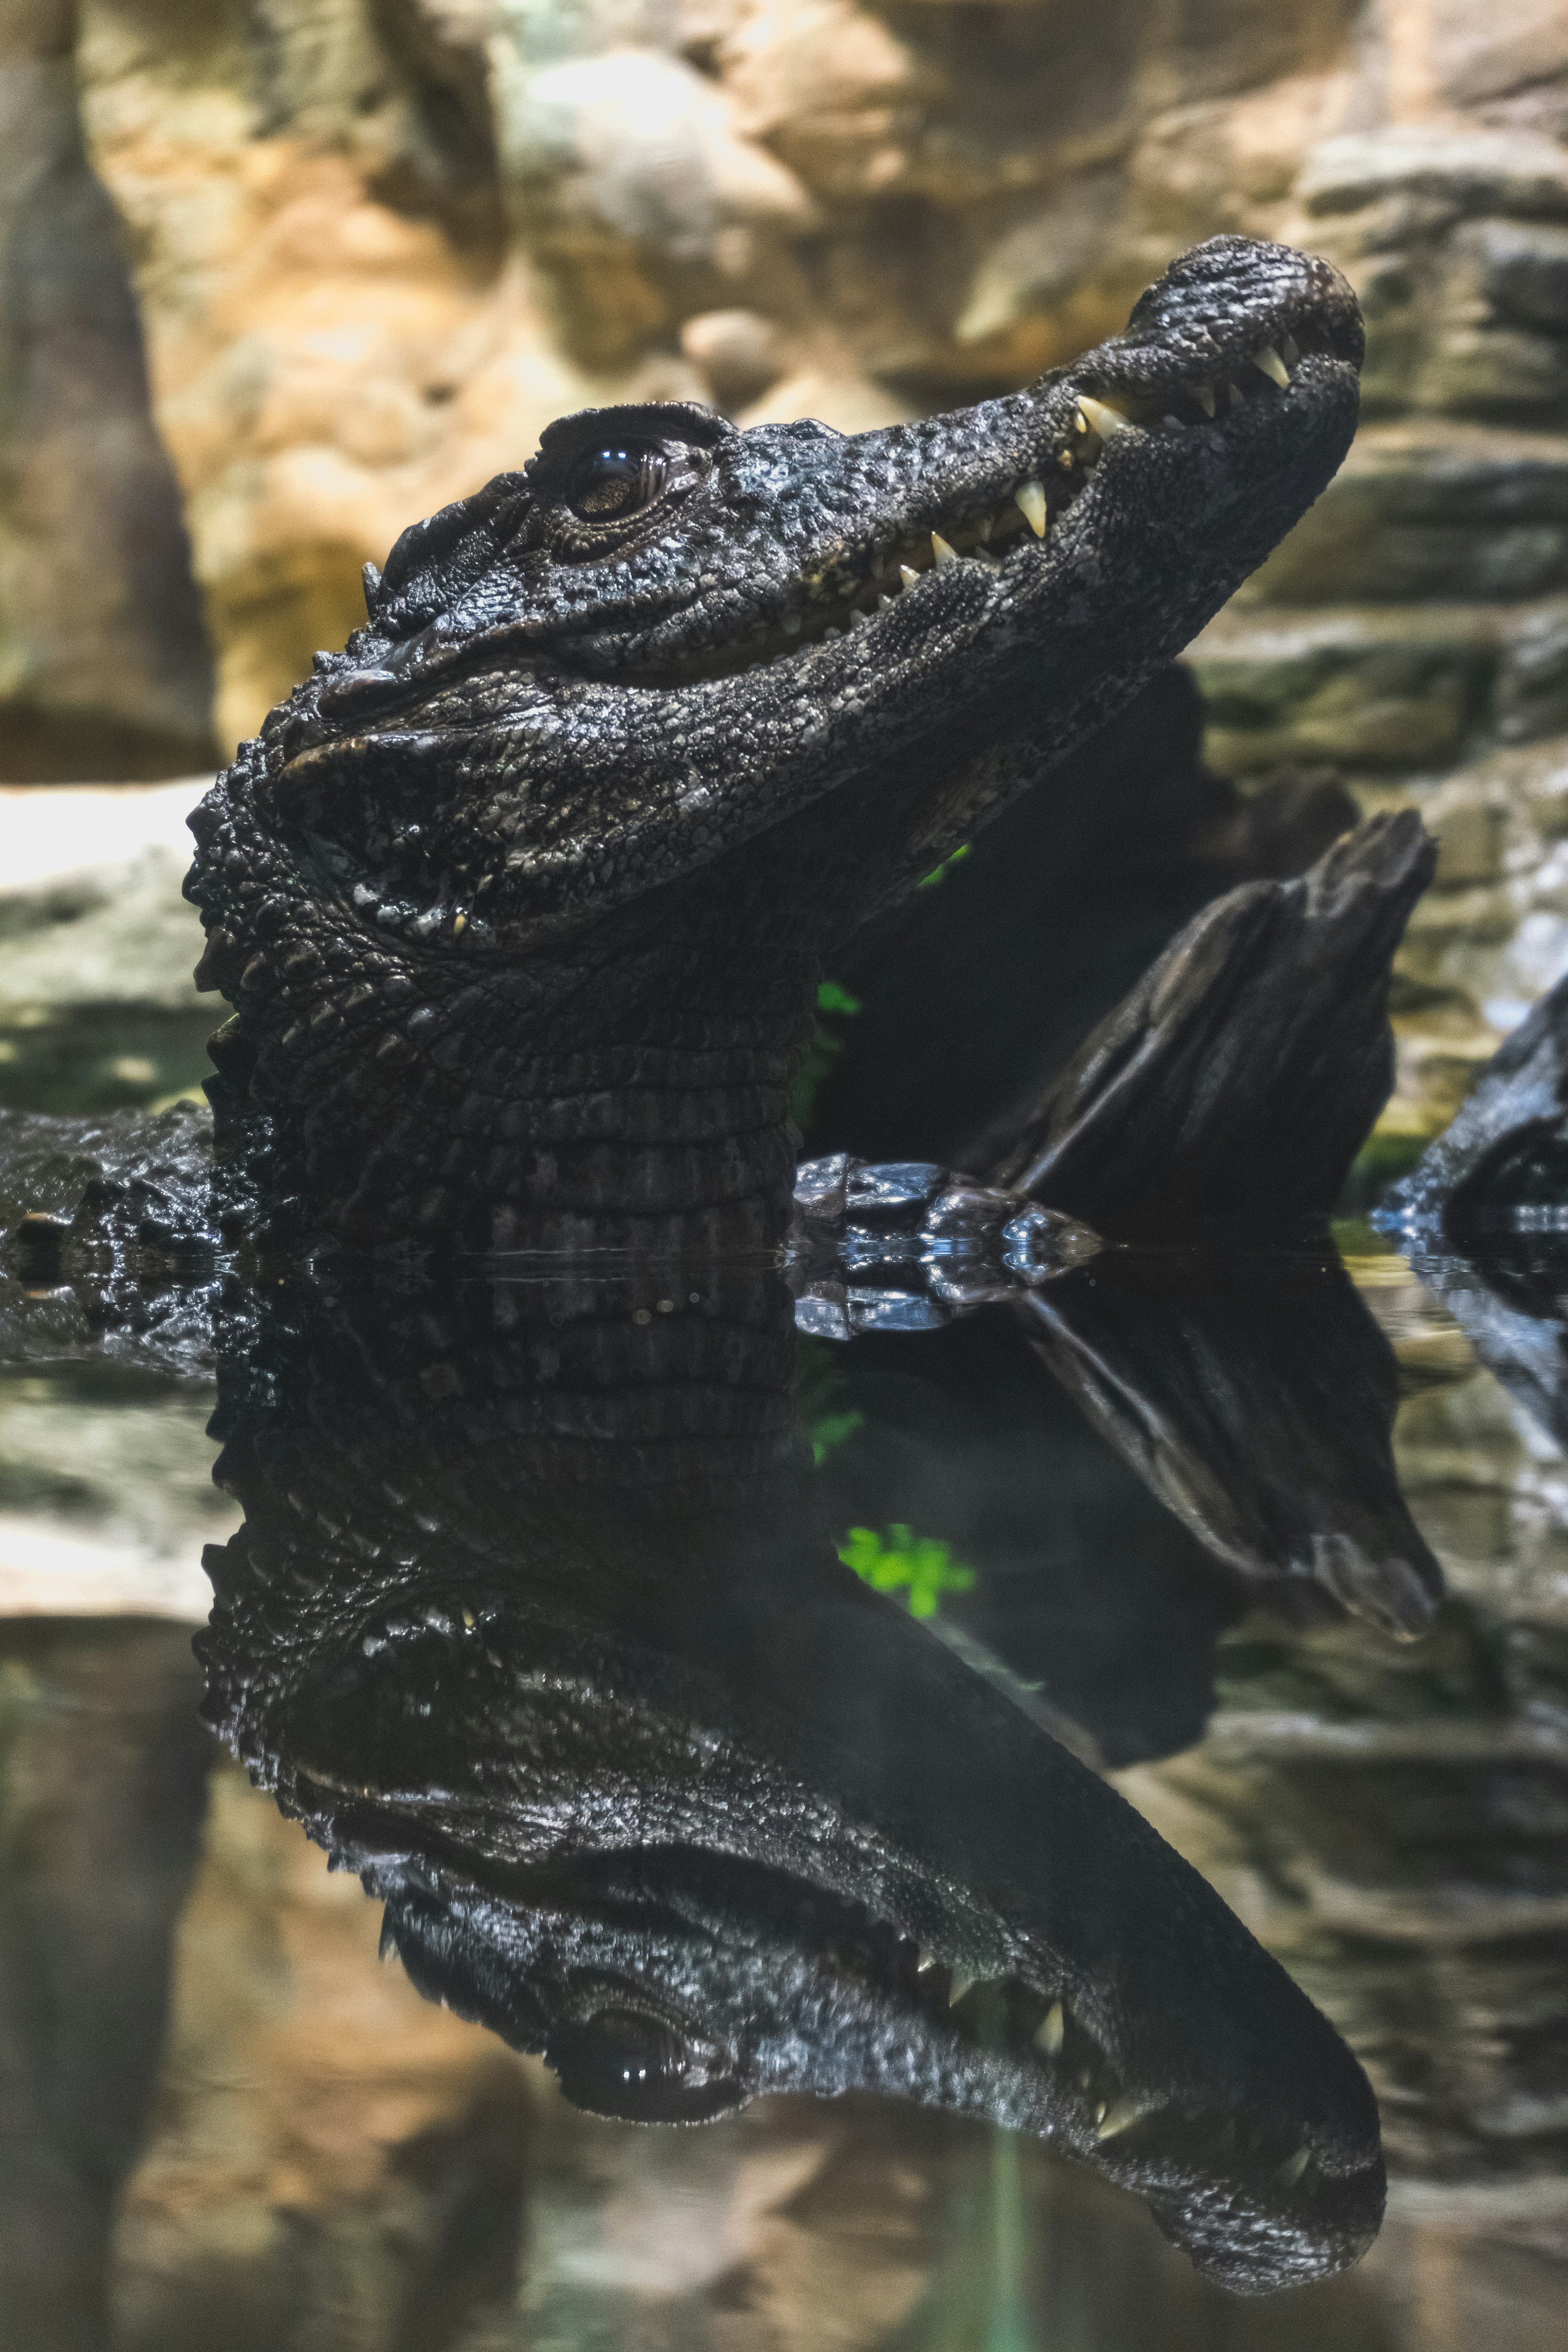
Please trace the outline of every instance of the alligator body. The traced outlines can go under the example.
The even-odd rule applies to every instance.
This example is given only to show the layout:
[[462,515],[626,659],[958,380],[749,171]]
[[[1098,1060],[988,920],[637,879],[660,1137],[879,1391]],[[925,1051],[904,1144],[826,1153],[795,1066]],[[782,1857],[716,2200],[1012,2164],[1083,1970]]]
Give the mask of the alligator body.
[[[204,980],[234,1007],[214,1043],[213,1122],[16,1134],[5,1187],[31,1215],[8,1255],[26,1290],[18,1346],[45,1355],[82,1334],[220,1371],[221,1476],[245,1504],[245,1528],[210,1564],[209,1718],[340,1862],[361,1872],[416,1982],[551,2061],[572,2096],[600,2111],[698,2121],[762,2090],[880,2088],[1037,2131],[1137,2190],[1197,2263],[1245,2292],[1338,2269],[1369,2242],[1383,2200],[1374,2103],[1338,2037],[1194,1873],[1026,1711],[870,1591],[836,1558],[793,1403],[795,1333],[915,1328],[1003,1298],[1153,1487],[1239,1570],[1312,1567],[1312,1528],[1253,1495],[1226,1518],[1214,1499],[1246,1442],[1220,1381],[1208,1418],[1172,1410],[1158,1349],[1080,1296],[1098,1248],[1240,1205],[1268,1226],[1321,1213],[1389,1082],[1386,963],[1430,856],[1413,819],[1363,830],[1303,882],[1255,882],[1205,914],[996,1142],[981,1179],[827,1155],[796,1172],[787,1092],[827,954],[1025,793],[1161,672],[1325,486],[1353,431],[1361,327],[1343,281],[1287,248],[1222,238],[1173,267],[1115,340],[1027,391],[922,424],[847,439],[809,424],[737,430],[696,408],[605,411],[552,425],[530,466],[405,533],[367,591],[370,623],[268,719],[193,819]],[[1359,1484],[1340,1577],[1404,1631],[1431,1602],[1429,1566],[1394,1489],[1378,1372],[1372,1438],[1279,1408],[1269,1444],[1284,1486],[1321,1430]]]
[[530,465],[406,532],[367,589],[370,623],[276,711],[200,807],[189,889],[208,932],[199,977],[236,1008],[213,1045],[220,1219],[226,1229],[341,1245],[715,1252],[775,1245],[784,1234],[795,1153],[786,1095],[826,954],[1029,788],[1167,665],[1327,484],[1353,433],[1362,336],[1353,297],[1329,266],[1282,247],[1222,237],[1177,263],[1135,306],[1126,333],[1024,392],[919,424],[846,438],[810,423],[736,430],[709,412],[675,406],[591,412],[551,426]]

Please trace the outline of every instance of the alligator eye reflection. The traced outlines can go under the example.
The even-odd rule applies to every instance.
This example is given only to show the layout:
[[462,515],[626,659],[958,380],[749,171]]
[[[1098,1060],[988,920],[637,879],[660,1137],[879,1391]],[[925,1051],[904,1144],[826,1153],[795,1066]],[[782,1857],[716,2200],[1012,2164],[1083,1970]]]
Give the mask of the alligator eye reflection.
[[655,502],[664,489],[667,467],[663,452],[653,443],[629,443],[588,452],[577,459],[566,478],[565,499],[573,512],[584,520],[595,521],[623,519]]
[[597,2116],[638,2122],[700,2122],[742,2105],[749,2094],[732,2077],[717,2050],[637,2010],[605,2006],[586,2018],[560,2026],[550,2035],[544,2055],[571,2104]]

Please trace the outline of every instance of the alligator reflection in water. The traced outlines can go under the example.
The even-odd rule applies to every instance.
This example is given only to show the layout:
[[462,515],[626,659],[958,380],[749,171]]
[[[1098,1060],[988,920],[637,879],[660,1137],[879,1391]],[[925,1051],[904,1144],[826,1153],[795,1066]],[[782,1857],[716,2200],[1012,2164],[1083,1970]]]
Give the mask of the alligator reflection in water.
[[1137,2191],[1201,2265],[1242,2290],[1287,2284],[1351,2260],[1375,2229],[1383,2195],[1374,2111],[1364,2080],[1330,2028],[1202,1883],[1091,1770],[842,1565],[792,1413],[790,1297],[774,1273],[707,1269],[677,1286],[668,1272],[276,1301],[248,1362],[220,1376],[220,1475],[245,1505],[244,1529],[210,1559],[217,1605],[202,1643],[213,1723],[319,1840],[386,1903],[386,1937],[420,1988],[547,2058],[579,2105],[647,2120],[701,2120],[763,2091],[874,2088],[1034,2130]]
[[[1375,2109],[1365,2081],[1331,2028],[1198,1877],[1045,1724],[1108,1754],[1115,1745],[1037,1693],[1019,1645],[969,1629],[959,1658],[859,1583],[837,1556],[792,1402],[794,1313],[822,1330],[941,1319],[997,1298],[1228,1581],[1200,1574],[1212,1625],[1260,1578],[1300,1604],[1346,1603],[1405,1631],[1430,1610],[1436,1573],[1400,1503],[1388,1454],[1389,1359],[1319,1244],[1304,1263],[1300,1353],[1280,1358],[1281,1234],[1327,1199],[1386,1084],[1385,961],[1429,853],[1406,821],[1354,836],[1304,884],[1250,886],[1205,911],[1044,1095],[1017,1139],[1018,1175],[1139,1244],[1112,1253],[1040,1201],[912,1169],[861,1174],[842,1160],[802,1171],[792,1299],[778,1266],[713,1256],[508,1282],[437,1263],[356,1288],[343,1265],[169,1260],[158,1202],[200,1184],[199,1168],[118,1165],[113,1179],[25,1136],[12,1169],[36,1210],[16,1254],[34,1279],[74,1282],[89,1325],[174,1361],[217,1344],[224,1480],[245,1506],[246,1528],[211,1563],[217,1601],[205,1645],[213,1722],[340,1862],[363,1872],[414,1980],[550,2061],[571,2095],[598,2111],[697,2121],[766,2089],[888,2091],[1033,2130],[1141,2194],[1169,2235],[1226,2284],[1257,2291],[1340,2268],[1367,2244],[1383,2202]],[[1274,1255],[1217,1287],[1152,1226],[1230,1203],[1241,1183]],[[1332,1114],[1317,1074],[1326,1008],[1336,1016]],[[1129,1154],[1159,1154],[1164,1182],[1126,1181]]]

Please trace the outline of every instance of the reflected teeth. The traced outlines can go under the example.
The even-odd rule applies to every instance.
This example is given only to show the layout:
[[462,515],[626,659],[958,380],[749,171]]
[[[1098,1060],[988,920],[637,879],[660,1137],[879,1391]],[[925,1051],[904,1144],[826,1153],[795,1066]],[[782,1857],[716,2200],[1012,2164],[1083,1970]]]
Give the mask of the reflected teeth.
[[1037,537],[1043,539],[1047,532],[1048,511],[1044,486],[1038,479],[1029,479],[1014,493],[1014,502]]
[[1252,356],[1251,363],[1268,376],[1281,389],[1288,389],[1290,379],[1286,362],[1273,347],[1266,345]]
[[1054,2059],[1060,2055],[1065,2038],[1065,2014],[1062,2003],[1058,2001],[1052,2005],[1034,2035],[1035,2045],[1047,2057]]
[[1099,2109],[1097,2116],[1097,2138],[1105,2141],[1127,2130],[1148,2116],[1157,2112],[1169,2103],[1163,2095],[1145,2092],[1129,2092]]

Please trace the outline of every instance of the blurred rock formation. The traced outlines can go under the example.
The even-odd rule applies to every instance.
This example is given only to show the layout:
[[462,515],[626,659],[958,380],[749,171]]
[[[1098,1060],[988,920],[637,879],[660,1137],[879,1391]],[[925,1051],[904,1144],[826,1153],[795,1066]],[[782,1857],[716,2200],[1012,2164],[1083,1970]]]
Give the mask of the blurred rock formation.
[[0,782],[165,775],[211,761],[212,666],[174,474],[150,414],[142,330],[115,210],[82,149],[72,57],[73,13],[68,0],[19,0],[0,20]]
[[407,522],[523,457],[551,415],[625,395],[706,397],[742,418],[813,413],[848,430],[1007,386],[1115,330],[1134,293],[1179,249],[1221,228],[1282,235],[1331,252],[1355,278],[1372,321],[1366,430],[1340,481],[1193,656],[1211,707],[1210,760],[1255,789],[1305,772],[1339,779],[1368,807],[1415,798],[1442,832],[1445,865],[1402,961],[1405,1072],[1386,1130],[1395,1151],[1443,1122],[1491,1039],[1568,960],[1568,24],[1556,0],[1189,0],[1171,10],[1114,0],[1089,15],[1044,0],[235,0],[195,17],[176,0],[30,2],[6,25],[0,95],[13,126],[0,192],[0,694],[5,775],[132,777],[201,765],[209,718],[207,658],[191,566],[216,664],[216,735],[227,745],[362,615],[358,575]]

